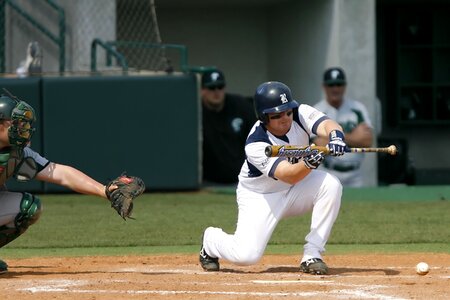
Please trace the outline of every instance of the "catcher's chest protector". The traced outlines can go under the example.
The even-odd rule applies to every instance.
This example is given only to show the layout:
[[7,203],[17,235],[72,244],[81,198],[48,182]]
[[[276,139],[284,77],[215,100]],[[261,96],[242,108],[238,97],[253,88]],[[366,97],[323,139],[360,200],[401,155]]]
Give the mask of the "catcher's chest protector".
[[0,186],[3,186],[7,180],[9,178],[14,175],[16,167],[18,166],[21,161],[23,157],[23,151],[20,151],[16,148],[11,148],[9,152],[4,153],[0,153]]

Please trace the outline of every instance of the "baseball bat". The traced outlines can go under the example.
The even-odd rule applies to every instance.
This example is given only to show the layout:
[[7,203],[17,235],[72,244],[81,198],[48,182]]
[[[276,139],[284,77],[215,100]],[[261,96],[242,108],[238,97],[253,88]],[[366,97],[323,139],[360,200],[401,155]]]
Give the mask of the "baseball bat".
[[[327,155],[331,153],[327,146],[318,146],[314,145],[308,146],[282,145],[270,145],[265,148],[265,153],[267,157],[304,157],[312,154],[315,152],[322,152]],[[391,155],[397,155],[397,149],[395,145],[392,145],[388,147],[374,148],[347,148],[345,152],[352,153],[363,153],[370,152],[383,153],[387,153]]]

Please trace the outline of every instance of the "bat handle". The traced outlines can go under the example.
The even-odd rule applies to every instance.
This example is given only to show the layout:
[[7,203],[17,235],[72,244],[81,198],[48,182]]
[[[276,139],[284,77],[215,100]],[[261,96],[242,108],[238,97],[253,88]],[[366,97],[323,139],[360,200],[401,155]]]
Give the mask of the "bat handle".
[[324,154],[328,155],[330,152],[330,151],[328,147],[329,146],[321,146],[313,145],[315,146],[311,146],[312,151],[313,150],[317,150],[324,153]]
[[271,157],[272,155],[272,148],[271,146],[267,146],[265,149],[265,154],[267,157]]

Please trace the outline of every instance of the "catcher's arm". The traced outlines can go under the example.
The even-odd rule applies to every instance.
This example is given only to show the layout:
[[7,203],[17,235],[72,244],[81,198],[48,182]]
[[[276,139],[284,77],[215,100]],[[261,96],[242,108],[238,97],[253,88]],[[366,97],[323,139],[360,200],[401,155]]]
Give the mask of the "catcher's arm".
[[79,170],[73,167],[52,162],[51,162],[41,171],[35,176],[37,180],[43,181],[55,184],[66,187],[76,192],[83,194],[98,196],[103,198],[107,198],[105,191],[105,185],[103,185]]
[[110,181],[106,186],[98,182],[82,172],[72,167],[51,162],[41,171],[36,175],[36,179],[66,187],[76,192],[84,194],[98,196],[110,200],[112,206],[122,218],[130,218],[133,207],[133,200],[145,191],[145,184],[140,178],[123,174],[115,179]]

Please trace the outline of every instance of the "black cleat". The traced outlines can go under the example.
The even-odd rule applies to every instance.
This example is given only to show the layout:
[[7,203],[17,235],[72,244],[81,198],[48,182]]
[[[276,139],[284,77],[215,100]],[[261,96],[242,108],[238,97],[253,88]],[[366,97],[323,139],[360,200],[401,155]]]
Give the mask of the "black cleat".
[[0,274],[3,274],[7,272],[8,270],[8,265],[2,260],[0,260]]
[[200,252],[199,259],[200,263],[202,267],[205,271],[219,271],[220,267],[219,260],[218,258],[213,258],[208,255],[202,245],[202,248]]
[[309,273],[315,275],[326,275],[328,272],[328,268],[326,264],[319,258],[311,258],[301,263],[300,266],[301,271],[305,273]]

